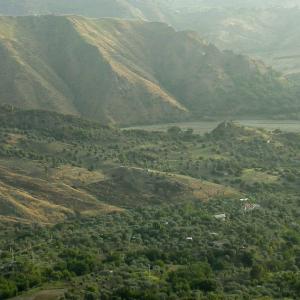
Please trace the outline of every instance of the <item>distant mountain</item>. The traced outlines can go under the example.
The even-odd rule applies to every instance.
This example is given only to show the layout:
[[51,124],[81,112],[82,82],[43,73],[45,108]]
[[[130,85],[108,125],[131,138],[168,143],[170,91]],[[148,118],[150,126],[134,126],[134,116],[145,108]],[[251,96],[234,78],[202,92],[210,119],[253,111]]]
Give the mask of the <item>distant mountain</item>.
[[215,44],[222,49],[231,49],[237,52],[249,55],[256,58],[261,59],[286,74],[300,73],[300,8],[282,8],[278,7],[270,8],[228,8],[223,6],[216,8],[201,8],[190,10],[182,10],[180,14],[173,20],[173,24],[178,28],[183,29],[193,29],[199,32],[202,37]]
[[0,15],[12,15],[16,16],[25,15],[63,14],[74,14],[97,18],[104,17],[136,18],[142,19],[161,20],[161,21],[165,20],[164,14],[162,12],[160,6],[157,2],[150,0],[137,1],[135,0],[59,0],[21,0],[23,1],[15,0],[0,0]]
[[276,69],[293,78],[298,78],[300,71],[300,0],[267,0],[263,1],[253,0],[171,0],[160,6],[165,9],[162,11],[168,11],[168,22],[177,29],[182,30],[196,30],[204,38],[213,43],[222,49],[230,49],[236,52],[248,55],[257,59],[261,59]]
[[228,7],[243,8],[247,7],[254,8],[279,7],[287,7],[300,6],[300,0],[283,0],[285,1],[277,0],[267,0],[263,1],[257,0],[169,0],[165,1],[161,0],[160,2],[161,6],[164,2],[169,8],[175,8],[180,9],[184,8],[207,7]]
[[142,21],[130,21],[111,19],[90,19],[72,16],[52,16],[32,17],[0,17],[0,24],[0,99],[1,103],[9,103],[25,108],[38,108],[54,110],[79,115],[105,123],[131,124],[176,121],[196,117],[212,116],[275,115],[295,112],[299,104],[288,84],[281,76],[261,63],[228,51],[222,52],[212,45],[205,42],[195,32],[176,32],[173,28],[162,23],[150,23]]
[[105,17],[112,17],[153,21],[161,21],[169,24],[179,30],[197,30],[202,37],[213,43],[222,49],[228,49],[260,59],[287,75],[297,79],[300,68],[299,40],[300,0],[267,0],[263,1],[253,0],[143,0],[77,0],[73,1],[67,0],[0,0],[0,15],[35,15],[56,14],[60,15],[73,14],[96,18]]
[[287,0],[283,1],[277,0],[267,0],[263,1],[253,0],[72,0],[74,1],[66,0],[0,0],[0,14],[5,15],[14,15],[55,14],[77,14],[92,17],[109,17],[132,18],[139,18],[151,20],[169,21],[172,16],[181,13],[181,10],[191,10],[210,7],[250,8],[290,7],[300,6],[300,0]]

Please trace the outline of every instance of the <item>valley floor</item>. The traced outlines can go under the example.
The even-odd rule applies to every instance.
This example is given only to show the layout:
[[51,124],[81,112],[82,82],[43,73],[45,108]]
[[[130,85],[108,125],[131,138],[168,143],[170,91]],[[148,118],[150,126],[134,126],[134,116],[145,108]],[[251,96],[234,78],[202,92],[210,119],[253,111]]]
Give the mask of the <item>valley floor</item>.
[[[135,126],[123,128],[125,130],[135,129],[139,129],[151,131],[165,131],[172,126],[177,126],[183,129],[187,129],[189,128],[193,129],[195,133],[201,134],[211,132],[222,120],[217,120],[215,121],[197,121],[189,122],[169,123],[153,125],[147,125]],[[245,126],[256,128],[260,128],[268,130],[274,130],[279,129],[283,131],[290,132],[300,132],[300,121],[294,120],[281,120],[279,121],[267,119],[268,120],[237,120],[233,121]]]

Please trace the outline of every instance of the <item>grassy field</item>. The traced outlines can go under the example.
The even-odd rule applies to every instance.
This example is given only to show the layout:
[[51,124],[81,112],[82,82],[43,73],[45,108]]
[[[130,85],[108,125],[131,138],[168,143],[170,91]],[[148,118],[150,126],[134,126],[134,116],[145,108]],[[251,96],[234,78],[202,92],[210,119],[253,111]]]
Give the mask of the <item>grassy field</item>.
[[[178,126],[184,129],[192,128],[195,133],[205,133],[209,132],[215,128],[222,120],[218,121],[204,121],[190,122],[174,123],[170,123],[154,125],[140,126],[125,128],[123,129],[142,129],[152,131],[165,131],[169,128],[173,126]],[[268,130],[272,130],[279,129],[283,131],[290,132],[300,132],[300,121],[290,120],[274,121],[276,120],[236,120],[236,122],[244,126],[258,128],[263,128]]]

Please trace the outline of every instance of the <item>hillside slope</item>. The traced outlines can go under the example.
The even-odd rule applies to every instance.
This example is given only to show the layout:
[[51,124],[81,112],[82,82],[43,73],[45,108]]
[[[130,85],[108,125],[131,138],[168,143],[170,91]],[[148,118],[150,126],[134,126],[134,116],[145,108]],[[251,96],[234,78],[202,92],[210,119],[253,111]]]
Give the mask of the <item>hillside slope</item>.
[[[105,20],[101,21],[92,21],[77,17],[46,17],[40,17],[1,18],[0,30],[1,58],[3,65],[1,69],[1,100],[27,108],[45,108],[59,111],[65,113],[80,114],[86,117],[96,119],[101,122],[136,123],[142,120],[152,122],[184,117],[186,109],[158,85],[154,78],[148,78],[143,74],[139,74],[137,63],[129,61],[134,55],[128,45],[118,45],[116,36],[118,27],[126,29],[131,23],[127,21],[123,24],[116,21]],[[129,63],[118,62],[118,56]],[[137,23],[132,23],[133,28]]]
[[175,0],[164,5],[160,2],[160,7],[168,11],[168,22],[177,29],[182,30],[188,29],[198,31],[202,36],[222,49],[230,49],[264,61],[271,66],[289,76],[293,76],[300,73],[299,33],[300,7],[300,0],[287,0],[283,1],[273,0],[264,1],[242,0],[183,0]]
[[[259,187],[273,190],[282,187],[298,192],[300,135],[296,133],[284,133],[279,130],[269,131],[253,128],[246,128],[232,122],[223,122],[209,134],[201,136],[189,130],[171,130],[167,132],[150,132],[139,130],[121,130],[75,117],[47,111],[24,111],[0,106],[0,221],[47,223],[61,222],[69,217],[94,216],[131,209],[153,206],[175,205],[201,201],[208,202],[215,199],[228,199],[235,200]],[[284,161],[286,165],[282,169],[278,167],[278,163]]]
[[[74,117],[47,111],[26,111],[0,106],[0,298],[5,299],[131,299],[194,299],[197,294],[204,300],[221,299],[299,299],[298,277],[299,237],[300,134],[243,127],[234,122],[223,122],[211,133],[199,135],[190,130],[172,126],[168,132],[148,132],[141,130],[120,130]],[[41,226],[43,223],[57,223],[57,226]]]
[[224,7],[222,5],[217,8],[211,7],[206,8],[200,7],[193,9],[183,9],[180,14],[174,19],[173,23],[176,28],[197,30],[202,36],[222,49],[231,49],[263,60],[277,69],[287,74],[296,73],[300,72],[299,33],[300,8],[269,7],[265,8],[248,8]]
[[73,216],[76,214],[92,216],[117,211],[121,209],[100,202],[93,196],[83,191],[78,190],[61,182],[44,179],[40,179],[22,174],[22,170],[10,170],[0,165],[0,212],[1,210],[0,220],[20,222],[31,222],[48,224],[62,222],[65,218]]
[[25,108],[41,108],[79,115],[105,123],[131,124],[176,121],[193,117],[245,115],[266,115],[270,116],[297,112],[299,102],[288,84],[280,75],[267,68],[261,63],[231,52],[223,52],[199,38],[198,34],[191,32],[177,32],[172,28],[162,23],[150,23],[142,21],[128,21],[112,19],[90,19],[72,16],[45,16],[41,17],[0,17],[0,57],[1,61],[0,78],[0,103],[10,103]]
[[135,148],[139,155],[143,155],[140,148],[153,142],[156,146],[161,139],[169,140],[168,136],[150,136],[144,133],[142,139],[138,132],[125,132],[78,118],[47,111],[33,111],[11,110],[7,107],[0,107],[0,221],[30,223],[52,224],[62,222],[69,217],[87,217],[122,211],[126,209],[171,203],[179,203],[190,200],[204,201],[219,197],[239,197],[239,192],[232,188],[202,180],[169,172],[152,170],[124,163],[124,155],[129,157],[131,151]]
[[147,0],[140,1],[132,0],[76,0],[71,2],[67,0],[44,0],[38,1],[34,0],[14,1],[0,0],[0,15],[35,15],[56,14],[60,15],[75,14],[90,17],[115,17],[127,19],[141,19],[151,21],[160,21],[168,23],[180,30],[197,30],[202,36],[222,49],[231,49],[263,60],[272,66],[290,76],[298,75],[300,69],[298,40],[299,16],[300,0],[294,0],[276,1],[278,0],[260,1],[228,0],[224,1],[216,0],[212,1],[204,0],[183,0],[165,1],[159,0],[155,1]]

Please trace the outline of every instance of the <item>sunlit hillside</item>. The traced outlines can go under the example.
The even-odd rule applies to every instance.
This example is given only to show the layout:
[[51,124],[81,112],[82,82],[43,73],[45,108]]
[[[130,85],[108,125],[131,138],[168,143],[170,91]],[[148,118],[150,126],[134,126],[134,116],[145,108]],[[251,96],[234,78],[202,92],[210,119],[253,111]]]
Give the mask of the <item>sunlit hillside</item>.
[[178,121],[201,117],[248,116],[297,116],[298,106],[297,98],[291,83],[259,61],[228,51],[224,52],[200,38],[198,34],[190,31],[178,32],[168,25],[161,23],[112,19],[94,19],[72,16],[38,16],[34,17],[0,17],[0,54],[2,65],[0,72],[0,103],[9,103],[25,108],[40,108],[78,115],[105,123],[130,124]]

